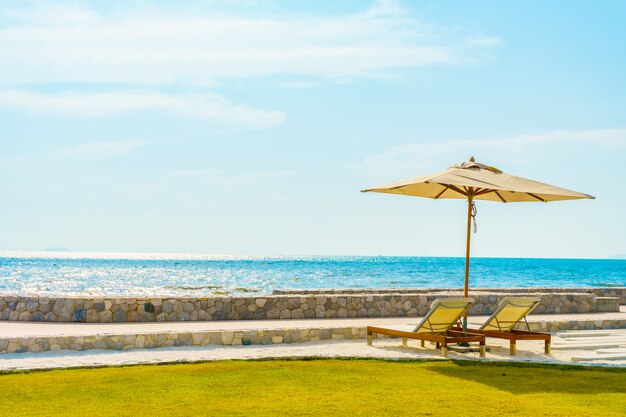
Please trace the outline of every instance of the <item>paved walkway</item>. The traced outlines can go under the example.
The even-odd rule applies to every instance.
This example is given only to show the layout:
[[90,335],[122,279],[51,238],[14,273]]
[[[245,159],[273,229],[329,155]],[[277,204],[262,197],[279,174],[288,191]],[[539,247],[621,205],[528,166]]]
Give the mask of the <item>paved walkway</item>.
[[[318,319],[290,320],[232,320],[201,322],[159,322],[137,323],[60,323],[0,321],[0,338],[9,337],[48,337],[71,336],[90,336],[106,334],[124,335],[129,334],[144,334],[170,332],[237,331],[244,330],[264,330],[294,328],[325,328],[348,327],[379,326],[402,324],[417,324],[421,318],[417,317],[393,317],[389,318]],[[619,313],[569,314],[555,314],[533,315],[528,316],[528,322],[586,320],[626,320],[626,305],[622,305]],[[483,323],[487,316],[469,316],[470,325],[479,325]]]

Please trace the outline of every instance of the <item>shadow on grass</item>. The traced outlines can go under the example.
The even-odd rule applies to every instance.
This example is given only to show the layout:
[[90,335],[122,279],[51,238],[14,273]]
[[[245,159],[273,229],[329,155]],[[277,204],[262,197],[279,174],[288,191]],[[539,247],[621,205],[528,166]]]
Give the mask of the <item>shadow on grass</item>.
[[545,393],[595,394],[610,393],[626,393],[626,368],[613,368],[587,367],[572,365],[564,365],[546,364],[489,362],[453,361],[453,366],[439,366],[433,362],[426,365],[427,369],[441,375],[481,384],[514,394]]

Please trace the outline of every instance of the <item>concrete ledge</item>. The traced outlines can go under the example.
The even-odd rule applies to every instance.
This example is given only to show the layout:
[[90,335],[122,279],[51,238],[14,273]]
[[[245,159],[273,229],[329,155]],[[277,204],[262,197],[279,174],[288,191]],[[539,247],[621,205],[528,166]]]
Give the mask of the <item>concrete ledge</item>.
[[[274,290],[273,295],[290,295],[301,294],[305,295],[328,294],[389,294],[393,293],[402,294],[420,294],[455,291],[462,291],[462,288],[403,288],[387,289],[365,288],[346,288],[342,289],[296,289]],[[527,288],[473,288],[471,291],[495,293],[585,293],[594,294],[599,297],[619,297],[621,305],[626,305],[626,287],[609,287],[565,288],[537,287],[531,287]]]
[[596,310],[599,312],[610,312],[619,311],[620,301],[619,297],[596,297]]

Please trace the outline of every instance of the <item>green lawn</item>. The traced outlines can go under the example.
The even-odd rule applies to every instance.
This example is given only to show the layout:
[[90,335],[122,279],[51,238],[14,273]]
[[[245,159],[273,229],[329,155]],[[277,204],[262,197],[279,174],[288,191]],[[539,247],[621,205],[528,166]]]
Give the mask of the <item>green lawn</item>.
[[230,361],[209,363],[66,370],[43,372],[0,374],[0,416],[162,416],[230,415],[261,416],[288,415],[389,416],[420,415],[447,416],[525,415],[530,416],[573,416],[582,415],[623,416],[626,409],[626,369],[610,369],[468,362],[393,362],[373,360],[314,360],[310,361]]

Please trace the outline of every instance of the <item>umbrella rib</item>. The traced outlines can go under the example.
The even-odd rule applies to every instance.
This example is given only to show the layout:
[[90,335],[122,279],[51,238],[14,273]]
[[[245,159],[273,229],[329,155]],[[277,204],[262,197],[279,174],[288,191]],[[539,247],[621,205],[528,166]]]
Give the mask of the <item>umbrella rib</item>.
[[480,190],[476,192],[475,191],[474,196],[478,196],[487,194],[491,193],[495,193],[500,200],[504,203],[508,202],[501,196],[501,195],[497,190],[491,189],[478,189]]
[[538,196],[532,193],[528,193],[528,192],[525,194],[529,195],[534,198],[542,202],[546,202],[546,200],[541,198]]
[[473,194],[476,196],[483,195],[483,194],[487,194],[494,191],[495,190],[485,189],[481,189]]
[[438,199],[442,194],[450,188],[447,184],[442,191],[434,197],[434,199]]
[[[446,186],[460,194],[463,195],[467,196],[467,192],[465,192],[459,188],[453,185],[450,184],[446,185]],[[440,184],[443,185],[445,184]]]
[[503,203],[506,203],[507,202],[501,195],[498,191],[494,190],[493,191]]

